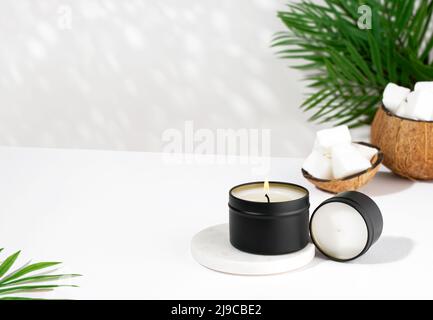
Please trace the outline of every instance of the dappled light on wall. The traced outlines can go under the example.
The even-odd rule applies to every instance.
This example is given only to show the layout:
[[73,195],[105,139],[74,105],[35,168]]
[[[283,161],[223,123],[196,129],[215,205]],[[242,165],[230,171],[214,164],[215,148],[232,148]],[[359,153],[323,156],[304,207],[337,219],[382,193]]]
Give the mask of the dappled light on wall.
[[[0,55],[0,144],[7,145],[152,151],[162,151],[161,133],[168,128],[181,128],[184,121],[193,120],[200,127],[212,129],[221,128],[256,128],[271,127],[276,138],[302,132],[306,139],[312,139],[311,125],[299,120],[305,117],[296,108],[302,100],[302,85],[296,72],[288,73],[284,62],[277,59],[270,45],[273,33],[282,27],[274,13],[283,3],[260,0],[244,1],[150,1],[140,0],[120,2],[112,0],[46,1],[8,1],[0,3],[2,48]],[[294,141],[288,146],[285,139],[275,139],[274,149],[281,155],[300,155],[306,152],[304,144],[300,141]]]

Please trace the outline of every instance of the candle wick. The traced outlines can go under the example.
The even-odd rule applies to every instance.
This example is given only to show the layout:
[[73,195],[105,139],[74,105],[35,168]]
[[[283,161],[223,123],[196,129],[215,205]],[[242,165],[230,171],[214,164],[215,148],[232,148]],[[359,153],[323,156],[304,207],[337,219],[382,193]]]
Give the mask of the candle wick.
[[267,202],[270,203],[270,199],[268,195],[269,194],[265,194],[266,199],[267,197]]

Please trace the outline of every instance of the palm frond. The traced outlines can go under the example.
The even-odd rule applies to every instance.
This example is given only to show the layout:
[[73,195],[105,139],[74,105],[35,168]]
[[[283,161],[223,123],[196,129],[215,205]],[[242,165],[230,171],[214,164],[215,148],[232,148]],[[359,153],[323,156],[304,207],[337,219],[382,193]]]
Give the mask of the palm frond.
[[[304,111],[313,112],[309,120],[319,122],[332,122],[336,124],[347,124],[353,127],[371,123],[381,100],[383,90],[390,81],[411,88],[418,81],[433,81],[433,64],[431,52],[433,48],[433,0],[324,0],[324,4],[317,4],[307,0],[301,2],[288,4],[287,9],[277,14],[288,30],[276,34],[271,46],[278,48],[278,55],[282,58],[298,61],[292,67],[306,73],[307,87],[313,89],[301,107]],[[357,24],[361,16],[358,9],[363,5],[370,6],[372,14],[372,29],[360,29]]]
[[[63,284],[46,284],[46,282],[55,281],[81,276],[78,274],[35,275],[34,272],[42,270],[46,271],[47,269],[60,264],[60,262],[40,262],[26,265],[14,271],[10,271],[20,254],[20,251],[19,251],[7,257],[4,261],[0,263],[0,300],[30,300],[34,298],[10,296],[11,294],[24,293],[44,292],[53,290],[60,287],[76,287],[75,285]],[[0,252],[3,250],[1,247]]]

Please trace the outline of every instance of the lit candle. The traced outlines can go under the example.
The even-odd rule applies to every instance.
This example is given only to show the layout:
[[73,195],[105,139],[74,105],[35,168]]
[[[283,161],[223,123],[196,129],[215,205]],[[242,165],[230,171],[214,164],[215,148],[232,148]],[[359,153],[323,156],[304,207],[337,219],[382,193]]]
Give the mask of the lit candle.
[[247,201],[258,202],[285,202],[294,200],[302,198],[306,195],[305,189],[299,186],[294,185],[285,183],[272,182],[271,184],[267,181],[263,182],[246,184],[236,187],[232,189],[231,194],[236,197]]
[[324,254],[333,260],[342,261],[347,261],[352,260],[364,254],[380,237],[383,227],[383,220],[380,210],[373,200],[361,193],[352,191],[342,193],[325,201],[316,209],[311,218],[310,225],[311,238],[318,249]]
[[309,242],[308,222],[309,218],[309,195],[308,190],[300,186],[288,183],[276,182],[257,182],[240,185],[231,189],[229,193],[229,217],[230,243],[239,250],[251,253],[267,255],[274,255],[290,253],[303,249]]

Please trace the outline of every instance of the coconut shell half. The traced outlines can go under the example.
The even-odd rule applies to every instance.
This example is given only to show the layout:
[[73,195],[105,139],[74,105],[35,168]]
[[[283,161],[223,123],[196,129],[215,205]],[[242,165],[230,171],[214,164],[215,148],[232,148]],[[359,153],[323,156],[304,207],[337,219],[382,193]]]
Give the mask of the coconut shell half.
[[433,180],[433,121],[418,121],[397,116],[382,106],[377,112],[371,127],[371,141],[381,149],[384,155],[384,165],[398,175],[407,178],[415,180]]
[[316,178],[303,169],[302,170],[303,176],[309,181],[313,184],[319,189],[328,192],[336,194],[342,192],[349,191],[353,191],[357,190],[368,183],[375,176],[378,171],[383,160],[383,154],[379,148],[373,145],[367,143],[361,142],[355,142],[358,144],[364,145],[378,150],[378,153],[371,159],[372,167],[364,171],[348,177],[344,178],[344,179],[326,180]]

